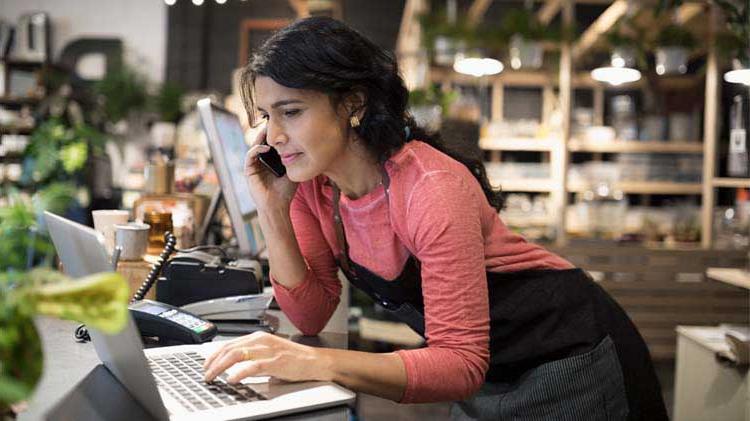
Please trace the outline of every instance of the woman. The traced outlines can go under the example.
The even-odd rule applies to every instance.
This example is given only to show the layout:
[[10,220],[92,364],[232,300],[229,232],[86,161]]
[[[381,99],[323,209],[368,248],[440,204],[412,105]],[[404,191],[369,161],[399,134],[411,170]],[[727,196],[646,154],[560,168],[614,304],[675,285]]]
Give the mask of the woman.
[[[458,401],[450,410],[456,419],[666,419],[666,413],[647,349],[631,322],[617,304],[583,272],[563,259],[511,233],[497,216],[503,200],[489,185],[482,163],[446,152],[437,139],[426,135],[406,112],[408,95],[392,56],[340,22],[319,17],[300,20],[269,38],[242,74],[243,100],[251,118],[258,113],[268,122],[247,155],[246,173],[268,248],[271,279],[277,301],[287,316],[304,334],[315,335],[322,329],[338,304],[341,286],[336,273],[340,267],[350,281],[426,338],[427,348],[380,354],[306,347],[268,334],[253,334],[230,342],[205,361],[208,381],[238,361],[254,362],[228,380],[236,381],[247,376],[268,375],[287,380],[330,380],[355,390],[402,402]],[[286,176],[274,177],[258,160],[258,154],[277,149],[287,170]]]

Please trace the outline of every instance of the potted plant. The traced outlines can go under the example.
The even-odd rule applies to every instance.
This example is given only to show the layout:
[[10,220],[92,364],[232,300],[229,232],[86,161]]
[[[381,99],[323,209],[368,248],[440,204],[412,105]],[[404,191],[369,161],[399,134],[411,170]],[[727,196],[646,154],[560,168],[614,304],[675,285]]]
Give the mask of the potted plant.
[[432,53],[434,63],[443,66],[451,66],[454,61],[455,55],[466,49],[468,45],[474,42],[475,34],[465,18],[461,17],[450,16],[446,11],[442,10],[437,12],[425,14],[420,17],[420,23],[422,28],[423,34],[422,42],[426,49]]
[[182,116],[182,101],[184,93],[183,89],[177,84],[170,82],[166,82],[160,86],[156,94],[150,100],[151,109],[158,115],[158,121],[154,122],[151,127],[150,132],[154,147],[169,149],[174,146],[176,131],[176,124]]
[[503,34],[508,43],[509,51],[510,64],[512,68],[517,70],[522,68],[537,69],[542,66],[544,52],[543,41],[551,39],[555,31],[550,30],[541,24],[533,12],[525,8],[519,9],[511,9],[506,13],[501,22]]
[[107,123],[107,131],[116,134],[124,134],[128,129],[127,121],[133,112],[145,109],[148,96],[146,79],[134,70],[123,65],[107,73],[104,78],[94,84],[94,92],[100,105]]
[[694,36],[687,30],[674,24],[670,24],[663,27],[656,38],[656,48],[655,52],[656,64],[656,73],[660,75],[679,73],[684,75],[687,71],[687,63],[689,56],[690,50],[694,48],[696,41]]
[[106,333],[114,333],[124,328],[127,318],[128,285],[120,275],[115,273],[102,273],[76,280],[72,280],[59,272],[49,269],[49,254],[52,246],[37,225],[38,215],[31,203],[54,204],[45,200],[30,202],[16,195],[11,198],[10,203],[0,208],[0,245],[3,249],[0,255],[0,356],[0,419],[11,419],[15,417],[10,405],[24,400],[30,395],[41,377],[43,357],[41,343],[33,321],[35,315],[44,315],[83,322]]

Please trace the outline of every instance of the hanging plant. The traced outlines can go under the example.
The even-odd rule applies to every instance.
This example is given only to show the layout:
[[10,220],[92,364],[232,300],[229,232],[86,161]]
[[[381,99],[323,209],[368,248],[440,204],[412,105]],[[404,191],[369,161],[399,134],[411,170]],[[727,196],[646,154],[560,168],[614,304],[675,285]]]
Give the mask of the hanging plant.
[[660,30],[655,42],[657,46],[672,47],[681,47],[689,49],[693,49],[696,44],[696,40],[691,32],[678,25],[671,24],[664,27]]
[[182,103],[184,91],[180,85],[172,82],[166,82],[159,87],[155,95],[151,97],[149,103],[151,110],[157,114],[160,121],[175,123],[179,120],[182,115]]
[[126,119],[132,112],[145,109],[148,96],[146,79],[134,70],[124,65],[115,70],[108,72],[102,80],[95,83],[94,87],[94,91],[103,107],[104,114],[110,123],[116,124]]

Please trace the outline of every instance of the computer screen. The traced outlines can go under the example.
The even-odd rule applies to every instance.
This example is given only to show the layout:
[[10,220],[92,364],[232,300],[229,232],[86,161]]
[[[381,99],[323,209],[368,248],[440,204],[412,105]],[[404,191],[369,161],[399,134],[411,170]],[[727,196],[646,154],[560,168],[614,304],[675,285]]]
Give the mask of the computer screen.
[[256,208],[249,191],[248,185],[244,175],[244,160],[249,148],[245,142],[243,131],[239,121],[236,116],[223,112],[215,112],[215,122],[221,146],[223,150],[224,162],[218,162],[214,158],[214,165],[222,165],[227,168],[231,182],[239,207],[240,211],[243,215],[247,215],[255,211]]
[[208,141],[215,169],[219,179],[222,196],[231,220],[234,233],[240,250],[243,254],[256,255],[261,252],[265,244],[259,228],[253,222],[256,212],[256,205],[252,199],[244,172],[244,159],[250,147],[246,144],[242,127],[236,115],[212,103],[208,97],[198,101],[198,109]]

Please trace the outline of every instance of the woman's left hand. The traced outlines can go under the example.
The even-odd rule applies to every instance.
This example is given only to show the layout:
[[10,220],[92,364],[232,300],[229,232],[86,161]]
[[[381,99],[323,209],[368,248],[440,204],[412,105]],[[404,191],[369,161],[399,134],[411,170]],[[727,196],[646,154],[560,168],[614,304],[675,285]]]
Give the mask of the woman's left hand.
[[326,365],[322,356],[315,348],[299,344],[265,332],[258,332],[229,341],[206,359],[204,365],[206,381],[211,381],[230,367],[240,362],[251,361],[244,368],[230,376],[227,381],[234,384],[247,377],[256,376],[268,376],[288,381],[330,380],[326,374]]

